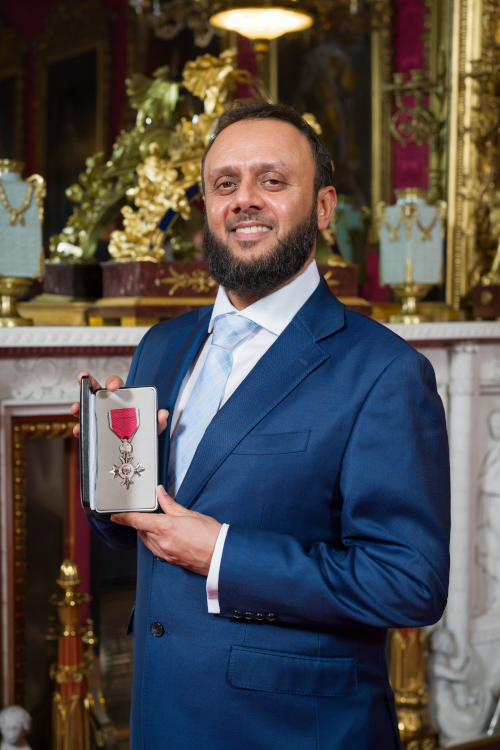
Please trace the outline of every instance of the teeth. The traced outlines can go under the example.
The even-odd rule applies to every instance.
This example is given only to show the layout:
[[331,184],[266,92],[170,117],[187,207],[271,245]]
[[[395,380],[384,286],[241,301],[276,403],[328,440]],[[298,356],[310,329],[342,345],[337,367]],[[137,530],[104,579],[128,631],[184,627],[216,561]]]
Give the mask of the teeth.
[[236,233],[242,233],[246,234],[271,231],[269,227],[261,226],[253,226],[251,227],[242,227],[235,229]]

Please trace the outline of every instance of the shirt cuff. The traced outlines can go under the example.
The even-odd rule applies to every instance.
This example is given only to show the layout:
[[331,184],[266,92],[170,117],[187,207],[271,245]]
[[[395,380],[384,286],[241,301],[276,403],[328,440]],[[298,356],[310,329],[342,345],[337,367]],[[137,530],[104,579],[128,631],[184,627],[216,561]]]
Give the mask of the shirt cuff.
[[223,524],[219,532],[213,554],[207,578],[206,585],[208,613],[220,614],[220,608],[218,596],[218,587],[220,566],[226,537],[229,526],[228,524]]

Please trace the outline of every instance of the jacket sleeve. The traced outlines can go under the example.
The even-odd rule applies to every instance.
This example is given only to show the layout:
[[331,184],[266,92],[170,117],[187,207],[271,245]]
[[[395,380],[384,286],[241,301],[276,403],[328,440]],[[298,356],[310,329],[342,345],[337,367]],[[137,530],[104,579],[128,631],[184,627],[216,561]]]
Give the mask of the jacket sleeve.
[[[131,549],[137,545],[137,533],[135,529],[117,524],[109,520],[109,515],[94,513],[90,516],[87,516],[88,522],[95,533],[113,549]],[[132,386],[135,380],[136,372],[143,347],[149,333],[149,330],[141,340],[134,354],[125,386]]]
[[408,350],[393,359],[373,385],[359,411],[347,444],[341,468],[340,485],[343,501],[341,516],[341,545],[333,547],[320,541],[307,548],[294,537],[270,531],[230,525],[225,543],[219,577],[220,615],[231,618],[233,609],[255,613],[275,613],[281,622],[301,625],[336,626],[370,625],[384,627],[429,625],[439,619],[446,603],[449,568],[450,493],[449,486],[449,457],[444,411],[436,387],[433,369],[427,359],[414,350]]

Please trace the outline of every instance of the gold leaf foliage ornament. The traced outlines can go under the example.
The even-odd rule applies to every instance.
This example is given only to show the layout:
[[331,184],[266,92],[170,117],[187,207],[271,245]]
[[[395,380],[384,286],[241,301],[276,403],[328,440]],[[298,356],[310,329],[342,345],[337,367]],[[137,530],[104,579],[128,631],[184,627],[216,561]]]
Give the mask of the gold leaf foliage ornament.
[[259,81],[255,81],[249,71],[236,68],[237,52],[236,47],[226,50],[217,58],[209,54],[201,56],[192,61],[188,61],[183,71],[183,84],[185,88],[204,102],[205,113],[210,115],[219,116],[226,109],[225,105],[229,96],[234,90],[237,85],[247,85],[255,98],[268,98],[268,93]]
[[140,128],[144,128],[147,124],[154,123],[167,124],[178,103],[180,83],[169,81],[169,66],[164,66],[153,72],[153,80],[141,74],[135,74],[126,81],[127,86],[126,90],[130,106],[138,110],[136,125]]
[[49,243],[50,261],[55,262],[92,263],[98,241],[104,231],[119,214],[121,208],[133,200],[128,191],[138,185],[137,165],[148,156],[150,143],[154,141],[160,145],[162,155],[167,155],[172,126],[172,117],[178,102],[180,84],[168,80],[169,71],[166,66],[155,71],[152,79],[136,74],[126,81],[129,100],[132,107],[137,110],[136,125],[130,132],[123,131],[115,141],[110,159],[105,161],[103,152],[99,152],[86,159],[86,170],[79,175],[78,182],[66,189],[67,198],[77,204],[62,233],[51,236]]
[[[50,238],[50,260],[78,263],[92,263],[98,240],[123,209],[124,230],[112,234],[110,252],[116,260],[150,259],[161,260],[164,254],[160,244],[165,234],[151,230],[152,219],[159,216],[159,205],[178,205],[182,210],[181,215],[188,215],[188,202],[183,191],[199,182],[201,158],[217,118],[224,109],[230,92],[239,84],[246,84],[257,97],[262,87],[254,82],[250,73],[235,68],[236,50],[227,50],[219,57],[204,55],[186,65],[183,84],[170,81],[168,66],[157,69],[152,79],[137,74],[126,80],[130,105],[137,110],[136,126],[129,132],[122,132],[115,142],[110,160],[105,161],[103,152],[86,159],[86,169],[65,193],[77,205],[61,233]],[[150,157],[164,159],[176,173],[152,178],[149,187],[139,185],[139,164],[148,164],[147,170],[155,169]],[[189,110],[189,104],[181,94],[181,86],[204,102],[205,113],[199,115]],[[155,201],[150,213],[136,201],[154,193]],[[169,190],[169,197],[163,201],[162,195],[156,199],[157,192],[150,189],[153,183],[160,192]],[[132,207],[134,203],[142,213],[136,217]],[[152,154],[149,149],[153,142],[156,146]]]
[[109,250],[111,257],[124,262],[134,260],[160,262],[164,256],[163,242],[165,233],[158,229],[158,225],[169,209],[186,219],[190,217],[191,210],[185,191],[178,182],[179,174],[177,170],[172,168],[169,163],[159,157],[159,144],[151,143],[150,148],[150,155],[143,164],[137,165],[138,186],[129,190],[128,194],[133,197],[138,210],[126,205],[122,210],[124,225],[124,231],[114,231],[111,235]]

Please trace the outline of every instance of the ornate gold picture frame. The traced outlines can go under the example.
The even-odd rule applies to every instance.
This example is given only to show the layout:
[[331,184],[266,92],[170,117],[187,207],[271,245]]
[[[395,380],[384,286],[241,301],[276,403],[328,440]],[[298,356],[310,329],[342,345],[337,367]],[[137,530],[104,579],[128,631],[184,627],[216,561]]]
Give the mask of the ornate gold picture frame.
[[[76,424],[76,420],[59,417],[50,418],[42,417],[14,417],[12,421],[11,435],[12,445],[12,488],[13,508],[12,541],[13,557],[11,590],[13,594],[11,633],[11,663],[9,671],[9,702],[23,705],[25,694],[26,664],[26,574],[27,570],[26,555],[27,479],[26,442],[41,439],[72,438],[73,428]],[[71,519],[68,517],[69,532],[71,535]]]
[[497,0],[456,0],[453,7],[451,37],[449,128],[448,167],[448,225],[446,299],[448,304],[458,310],[471,291],[489,269],[500,239],[500,222],[498,208],[500,200],[500,112],[498,106],[499,87],[497,70],[500,58],[498,50],[498,36],[500,32],[500,6]]

